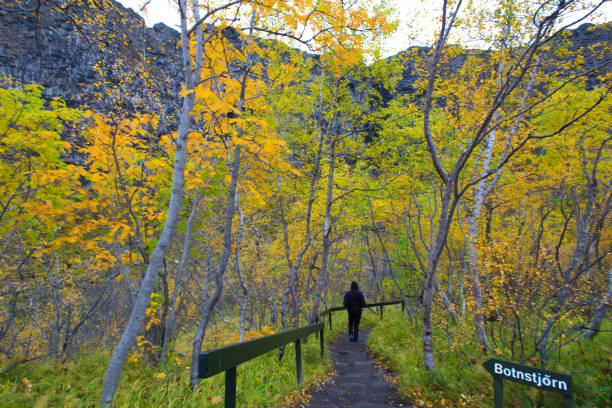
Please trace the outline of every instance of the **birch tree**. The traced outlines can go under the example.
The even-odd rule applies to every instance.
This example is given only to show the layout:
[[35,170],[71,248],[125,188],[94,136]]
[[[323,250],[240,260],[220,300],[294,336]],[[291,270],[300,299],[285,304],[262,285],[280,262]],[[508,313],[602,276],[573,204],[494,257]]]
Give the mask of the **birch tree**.
[[[214,17],[217,12],[238,2],[227,3],[215,9],[208,10],[204,16],[200,18],[199,6],[197,1],[193,1],[193,14],[197,23],[190,29],[188,25],[188,12],[186,0],[179,0],[179,6],[181,18],[181,48],[183,60],[185,93],[179,119],[173,168],[171,197],[168,208],[168,214],[159,240],[152,254],[128,323],[119,342],[115,348],[107,368],[100,400],[100,406],[112,406],[114,396],[117,389],[124,364],[129,352],[133,348],[137,336],[143,329],[143,323],[146,312],[158,274],[173,237],[179,218],[184,190],[184,180],[187,151],[188,135],[192,128],[191,115],[195,101],[194,91],[196,84],[200,81],[202,61],[202,49],[205,39],[203,34],[202,23]],[[192,60],[190,50],[190,35],[195,31],[196,51],[195,65]]]
[[[432,123],[433,112],[439,111],[435,102],[448,95],[444,95],[439,86],[442,71],[441,62],[453,48],[448,46],[449,34],[458,21],[463,1],[451,2],[444,0],[442,6],[441,24],[436,42],[427,63],[427,77],[424,85],[425,95],[423,107],[423,131],[432,164],[441,183],[440,214],[436,224],[435,238],[428,252],[426,277],[422,304],[424,362],[427,369],[432,371],[436,368],[433,351],[433,331],[432,304],[438,264],[445,245],[458,201],[468,189],[496,173],[518,152],[532,140],[552,138],[573,125],[589,112],[607,96],[607,92],[602,92],[601,97],[593,105],[558,123],[556,129],[546,134],[528,134],[515,141],[503,159],[494,166],[468,182],[461,182],[462,174],[477,148],[485,142],[493,130],[497,129],[510,118],[532,111],[538,105],[535,101],[522,110],[515,109],[508,113],[506,104],[525,84],[534,65],[545,46],[558,36],[562,29],[560,25],[563,18],[582,3],[577,1],[565,1],[553,4],[547,2],[522,11],[529,19],[530,25],[524,35],[523,46],[514,58],[508,61],[499,86],[488,98],[485,111],[478,114],[481,118],[457,148],[457,155],[449,155],[441,149],[442,134],[434,134]],[[540,98],[546,100],[558,90],[552,87]],[[593,13],[602,3],[589,7],[587,15]],[[575,20],[569,23],[563,20],[563,24],[576,24]],[[452,108],[460,110],[460,105]],[[454,117],[460,118],[456,111]],[[579,17],[579,21],[587,17]]]

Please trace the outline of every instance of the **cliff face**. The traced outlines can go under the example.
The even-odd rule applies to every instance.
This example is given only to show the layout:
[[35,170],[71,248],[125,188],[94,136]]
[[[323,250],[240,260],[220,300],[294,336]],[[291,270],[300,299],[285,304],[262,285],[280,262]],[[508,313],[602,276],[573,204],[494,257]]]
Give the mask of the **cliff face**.
[[587,87],[590,88],[598,84],[597,76],[612,71],[612,53],[610,49],[610,44],[612,44],[612,22],[596,26],[592,24],[584,24],[574,30],[568,30],[563,33],[564,43],[570,52],[565,56],[556,55],[552,57],[558,66],[570,62],[577,55],[584,59],[584,66],[583,71],[592,70],[593,72],[587,75]]
[[[0,75],[9,76],[23,83],[39,82],[45,89],[45,97],[62,96],[71,107],[86,105],[93,109],[108,111],[110,106],[119,105],[129,112],[144,108],[148,111],[161,108],[171,115],[176,110],[172,102],[181,82],[182,70],[180,57],[177,46],[179,35],[176,31],[162,24],[147,29],[142,18],[132,11],[114,2],[115,9],[110,12],[84,6],[61,9],[53,7],[50,2],[41,1],[39,12],[8,11],[0,7]],[[152,92],[145,87],[147,81],[153,83]],[[138,75],[134,75],[133,68],[137,68]]]
[[[546,71],[565,71],[564,65],[571,65],[578,56],[585,62],[580,71],[592,71],[587,77],[587,87],[591,88],[598,83],[597,76],[612,70],[612,53],[610,49],[612,42],[612,23],[596,25],[586,23],[576,29],[564,31],[552,48],[555,49],[561,45],[567,49],[567,53],[550,52],[545,58],[547,60]],[[415,52],[421,54],[429,52],[430,48],[415,47],[389,58],[389,60],[400,59],[405,67],[402,73],[402,78],[397,84],[394,94],[380,90],[383,103],[386,103],[397,95],[413,94],[415,90],[413,86],[418,78],[413,62],[410,58],[411,53]],[[445,68],[447,72],[457,72],[466,59],[466,55],[457,55]],[[487,51],[476,51],[481,54],[485,64]],[[576,74],[577,71],[567,72],[567,75]]]
[[[121,112],[158,112],[172,128],[177,111],[176,98],[182,82],[182,64],[178,47],[179,33],[161,23],[147,29],[142,18],[132,11],[111,0],[103,0],[112,10],[96,8],[96,1],[79,5],[82,0],[71,1],[69,6],[60,9],[45,0],[41,0],[38,12],[0,9],[0,75],[9,76],[24,83],[36,82],[44,86],[46,97],[61,96],[72,107],[86,106],[95,110]],[[612,41],[612,24],[597,26],[586,24],[566,34],[571,52],[567,58],[575,58],[576,54],[582,56],[588,68],[604,63],[604,72],[612,69],[609,50],[603,51]],[[406,52],[389,59],[400,59],[405,67],[393,93],[375,85],[380,95],[379,103],[385,104],[397,95],[414,93],[413,85],[418,77]],[[458,56],[447,69],[456,71],[465,58]],[[239,42],[238,34],[229,30],[225,34],[231,42]],[[594,74],[589,77],[591,87],[596,81]],[[560,67],[563,62],[562,57],[556,57]],[[417,52],[427,52],[426,47]]]

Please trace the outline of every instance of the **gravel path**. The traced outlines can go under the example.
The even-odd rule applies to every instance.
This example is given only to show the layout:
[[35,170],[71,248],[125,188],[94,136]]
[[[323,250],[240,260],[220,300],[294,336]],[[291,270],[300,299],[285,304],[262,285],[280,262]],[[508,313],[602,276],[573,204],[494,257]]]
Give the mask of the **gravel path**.
[[407,407],[411,406],[403,403],[397,392],[384,377],[392,375],[387,372],[382,372],[377,366],[375,361],[370,357],[365,344],[369,335],[370,331],[361,331],[358,343],[350,342],[345,334],[341,334],[331,347],[331,353],[333,365],[335,372],[327,383],[323,384],[321,389],[313,392],[311,402],[307,407],[312,408],[369,408],[392,407]]

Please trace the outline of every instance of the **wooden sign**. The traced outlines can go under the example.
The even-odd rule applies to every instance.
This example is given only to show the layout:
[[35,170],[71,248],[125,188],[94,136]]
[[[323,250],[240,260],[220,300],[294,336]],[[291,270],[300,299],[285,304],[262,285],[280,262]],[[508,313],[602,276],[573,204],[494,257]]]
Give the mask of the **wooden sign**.
[[572,391],[572,378],[570,374],[559,373],[496,359],[491,359],[483,364],[484,368],[493,375],[494,379],[495,408],[502,408],[503,384],[503,380],[511,381],[538,388],[544,390],[560,393],[564,395],[564,407],[569,408],[573,407]]

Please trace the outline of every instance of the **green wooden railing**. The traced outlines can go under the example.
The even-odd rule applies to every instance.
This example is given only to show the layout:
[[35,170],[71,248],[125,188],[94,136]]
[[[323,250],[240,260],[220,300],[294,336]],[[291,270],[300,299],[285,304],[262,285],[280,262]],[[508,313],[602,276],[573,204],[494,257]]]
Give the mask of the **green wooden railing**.
[[[199,378],[208,378],[225,371],[225,408],[232,408],[236,407],[236,370],[237,366],[254,358],[285,345],[294,342],[296,353],[296,371],[298,387],[301,387],[302,377],[301,341],[314,333],[318,333],[320,342],[321,358],[324,358],[324,331],[323,316],[328,315],[330,331],[332,327],[332,313],[346,309],[342,307],[332,307],[320,313],[319,321],[314,324],[259,338],[199,353],[199,369],[198,374]],[[379,307],[382,320],[384,306],[398,304],[402,304],[402,312],[405,306],[402,300],[369,304],[365,308]]]
[[[383,312],[384,306],[390,305],[401,304],[402,306],[402,311],[404,311],[405,305],[401,299],[396,301],[392,301],[367,304],[364,308],[370,308],[379,307],[380,311],[380,318],[383,319]],[[346,308],[342,306],[337,307],[333,307],[326,310],[320,313],[320,316],[328,315],[329,327],[331,331],[332,328],[332,313],[337,311],[346,310]]]

